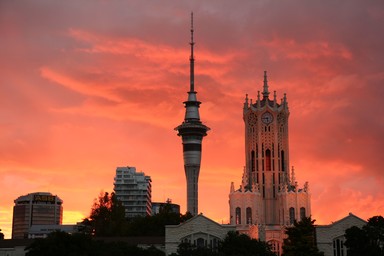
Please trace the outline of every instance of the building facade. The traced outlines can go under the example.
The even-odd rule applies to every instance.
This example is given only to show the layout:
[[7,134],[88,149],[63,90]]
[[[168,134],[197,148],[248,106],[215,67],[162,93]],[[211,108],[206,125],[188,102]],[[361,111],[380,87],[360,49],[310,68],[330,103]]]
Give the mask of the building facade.
[[201,161],[202,141],[203,137],[207,135],[209,128],[200,121],[199,108],[201,102],[197,100],[197,98],[194,83],[194,48],[193,31],[194,33],[193,24],[193,15],[191,15],[191,40],[190,44],[191,48],[190,63],[190,88],[188,94],[188,99],[184,103],[186,109],[184,121],[177,127],[175,129],[182,138],[183,149],[184,167],[187,183],[187,211],[194,215],[198,214],[198,183]]
[[180,205],[176,204],[173,204],[171,199],[167,199],[167,201],[165,202],[152,202],[152,215],[158,214],[159,213],[163,210],[166,210],[173,213],[180,214]]
[[318,225],[315,227],[316,231],[316,241],[319,251],[324,252],[324,256],[347,256],[347,248],[344,244],[346,240],[345,235],[345,231],[349,228],[355,226],[361,228],[368,223],[364,220],[349,212],[349,215],[343,218],[328,225]]
[[151,215],[152,210],[151,199],[151,180],[150,176],[146,176],[144,172],[136,172],[136,167],[117,167],[115,176],[114,181],[114,191],[117,197],[122,203],[125,209],[125,216],[128,217],[143,216],[147,216]]
[[293,224],[294,220],[299,220],[303,217],[311,216],[310,194],[307,182],[300,189],[295,178],[295,173],[293,168],[289,172],[289,136],[288,124],[289,112],[286,94],[278,104],[275,91],[271,100],[269,96],[269,89],[266,71],[264,71],[263,93],[258,92],[257,99],[255,103],[246,96],[243,108],[243,118],[245,126],[245,165],[240,186],[236,190],[233,181],[231,184],[229,197],[230,213],[230,223],[236,226],[238,231],[249,234],[251,237],[260,239],[269,242],[277,255],[281,255],[285,227]]
[[34,225],[58,225],[62,224],[63,209],[62,205],[63,201],[57,196],[50,193],[44,192],[36,192],[21,196],[15,200],[15,204],[13,208],[12,236],[12,239],[19,239],[28,238],[30,228]]
[[236,229],[234,225],[224,225],[217,223],[201,214],[198,214],[192,218],[178,225],[167,225],[165,228],[165,242],[166,256],[177,252],[178,245],[183,242],[189,243],[197,247],[202,247],[209,248],[215,251],[218,249],[219,243],[222,239],[223,241],[229,231],[235,231]]

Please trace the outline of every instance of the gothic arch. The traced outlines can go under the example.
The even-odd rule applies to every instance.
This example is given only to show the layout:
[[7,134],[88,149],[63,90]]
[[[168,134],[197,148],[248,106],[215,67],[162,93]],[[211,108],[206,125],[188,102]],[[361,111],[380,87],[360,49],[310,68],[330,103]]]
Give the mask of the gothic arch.
[[306,217],[306,209],[303,207],[301,207],[300,210],[300,218],[301,220]]
[[295,218],[295,208],[291,207],[289,209],[289,220],[291,225],[294,224]]
[[246,210],[246,223],[248,224],[252,224],[252,211],[251,207],[247,207]]
[[235,210],[235,218],[236,224],[241,224],[241,208],[239,207],[238,206]]

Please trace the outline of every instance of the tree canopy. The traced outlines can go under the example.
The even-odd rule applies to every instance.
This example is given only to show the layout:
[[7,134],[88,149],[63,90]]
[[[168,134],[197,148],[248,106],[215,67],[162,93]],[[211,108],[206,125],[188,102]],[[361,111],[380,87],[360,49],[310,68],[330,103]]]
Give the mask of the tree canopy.
[[270,246],[265,242],[255,239],[250,238],[247,234],[241,234],[231,231],[233,232],[229,232],[219,247],[220,255],[229,256],[273,256],[275,255],[271,250]]
[[323,256],[323,253],[319,251],[316,245],[315,236],[315,229],[314,224],[315,220],[312,220],[311,217],[304,217],[300,222],[295,221],[293,226],[286,229],[286,233],[288,237],[284,239],[283,248],[283,256]]
[[122,242],[111,242],[107,243],[100,240],[94,240],[89,235],[77,233],[72,235],[64,232],[52,232],[45,238],[35,239],[33,243],[25,249],[28,251],[25,256],[53,256],[51,255],[60,256],[111,256],[109,255],[118,256],[164,256],[165,253],[153,247],[147,249],[143,249],[136,246],[132,246]]
[[84,233],[91,233],[95,236],[99,237],[118,236],[165,236],[165,225],[176,225],[182,223],[193,216],[188,212],[185,215],[173,212],[172,211],[170,205],[165,204],[161,209],[159,213],[153,216],[139,216],[131,218],[125,218],[124,207],[113,192],[110,194],[107,192],[103,193],[100,193],[99,197],[94,201],[89,218],[83,220]]
[[381,216],[375,216],[367,220],[367,224],[361,228],[354,226],[346,230],[345,234],[346,240],[345,245],[347,249],[348,256],[358,256],[362,255],[379,256],[384,256],[384,218]]
[[117,236],[122,235],[124,229],[125,223],[125,212],[124,208],[121,203],[113,192],[110,195],[108,192],[102,193],[101,192],[97,200],[96,198],[92,207],[90,217],[83,223],[91,224],[93,228],[94,235],[99,236]]

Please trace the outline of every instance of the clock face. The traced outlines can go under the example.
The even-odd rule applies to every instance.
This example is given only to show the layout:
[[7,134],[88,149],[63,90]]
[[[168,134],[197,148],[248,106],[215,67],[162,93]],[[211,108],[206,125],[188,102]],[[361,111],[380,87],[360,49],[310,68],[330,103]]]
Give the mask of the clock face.
[[265,112],[261,117],[261,119],[263,123],[268,125],[268,124],[272,123],[273,119],[273,117],[271,113],[269,112]]

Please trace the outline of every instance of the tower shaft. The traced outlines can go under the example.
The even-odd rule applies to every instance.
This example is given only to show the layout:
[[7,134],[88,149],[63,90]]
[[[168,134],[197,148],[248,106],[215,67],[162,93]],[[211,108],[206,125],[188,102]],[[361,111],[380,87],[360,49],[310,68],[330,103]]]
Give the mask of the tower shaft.
[[182,138],[183,149],[184,167],[187,184],[187,211],[194,215],[198,214],[198,181],[200,170],[202,143],[203,137],[207,135],[209,128],[200,122],[199,107],[201,102],[197,101],[196,93],[194,85],[194,54],[193,50],[194,45],[193,36],[193,13],[191,16],[191,39],[190,46],[191,44],[190,67],[190,89],[188,93],[188,100],[184,102],[185,107],[186,109],[184,121],[177,127],[175,129]]

